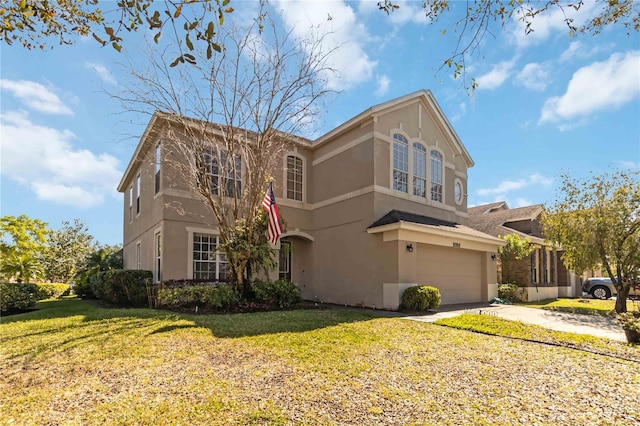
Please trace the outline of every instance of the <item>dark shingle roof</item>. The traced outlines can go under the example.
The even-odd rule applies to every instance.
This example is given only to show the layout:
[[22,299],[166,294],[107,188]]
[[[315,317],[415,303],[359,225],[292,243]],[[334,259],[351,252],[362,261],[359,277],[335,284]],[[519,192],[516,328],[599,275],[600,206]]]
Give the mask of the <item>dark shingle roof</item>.
[[402,221],[435,226],[440,226],[455,227],[456,223],[441,220],[425,216],[397,210],[392,210],[387,214],[368,227],[367,229],[399,222]]

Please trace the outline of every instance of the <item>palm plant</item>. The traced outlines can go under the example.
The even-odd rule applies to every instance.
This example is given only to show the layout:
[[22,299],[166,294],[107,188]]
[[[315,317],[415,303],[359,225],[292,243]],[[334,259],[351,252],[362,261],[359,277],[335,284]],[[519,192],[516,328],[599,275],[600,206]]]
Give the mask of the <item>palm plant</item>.
[[114,269],[121,269],[123,266],[121,258],[117,256],[117,251],[111,247],[102,247],[89,255],[86,259],[85,264],[76,274],[76,279],[74,287],[74,291],[81,297],[93,297],[93,293],[90,288],[89,283],[90,279],[98,273]]
[[24,254],[20,255],[14,253],[3,257],[0,264],[0,274],[6,278],[10,279],[13,278],[18,282],[28,282],[32,279],[42,278],[44,274],[39,260],[28,254]]

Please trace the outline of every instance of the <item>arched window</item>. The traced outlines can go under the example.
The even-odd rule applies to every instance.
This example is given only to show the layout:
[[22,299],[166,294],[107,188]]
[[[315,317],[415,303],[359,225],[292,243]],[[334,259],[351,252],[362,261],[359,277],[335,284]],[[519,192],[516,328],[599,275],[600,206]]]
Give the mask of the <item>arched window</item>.
[[442,156],[437,150],[432,150],[430,154],[431,176],[431,200],[439,202],[442,202],[443,176],[443,171]]
[[393,153],[393,189],[407,193],[408,191],[408,172],[409,168],[408,155],[408,142],[406,138],[399,134],[394,134]]
[[426,197],[426,188],[427,166],[427,152],[425,147],[418,143],[413,143],[413,195],[421,197]]
[[286,171],[286,186],[287,190],[286,193],[288,199],[299,201],[303,201],[303,160],[296,156],[291,155],[287,156]]

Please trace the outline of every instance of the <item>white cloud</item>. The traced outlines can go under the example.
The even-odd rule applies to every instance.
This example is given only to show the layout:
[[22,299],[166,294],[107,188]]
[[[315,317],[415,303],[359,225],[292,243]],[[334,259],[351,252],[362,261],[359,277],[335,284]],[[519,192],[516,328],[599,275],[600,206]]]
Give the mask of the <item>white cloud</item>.
[[631,170],[640,171],[640,161],[637,162],[625,160],[621,160],[623,161],[617,161],[617,164],[621,167],[625,169]]
[[536,91],[544,91],[550,82],[551,75],[547,68],[544,64],[534,63],[528,63],[519,73],[516,78],[525,88]]
[[358,21],[352,8],[342,1],[320,2],[305,2],[281,0],[271,3],[280,13],[288,29],[292,29],[293,34],[298,37],[307,38],[310,34],[320,32],[326,35],[324,39],[324,51],[336,49],[328,60],[327,65],[336,70],[338,74],[328,76],[328,87],[337,90],[344,90],[363,82],[370,80],[377,65],[377,61],[372,61],[366,52],[363,41],[371,38],[363,23]]
[[0,128],[2,144],[1,173],[6,176],[28,187],[42,200],[52,201],[61,204],[84,208],[97,206],[103,203],[105,195],[116,195],[115,188],[120,178],[119,161],[109,154],[96,155],[88,150],[74,148],[71,143],[76,137],[69,129],[61,130],[36,124],[31,121],[26,112],[10,112],[0,114]]
[[104,83],[116,86],[118,85],[118,82],[110,71],[103,65],[97,63],[89,62],[85,62],[85,67],[86,67],[94,71],[98,76]]
[[506,194],[515,191],[532,186],[539,186],[548,187],[552,184],[553,179],[537,174],[533,174],[528,177],[516,180],[507,180],[503,181],[493,188],[482,188],[477,191],[477,194],[481,196],[494,196],[495,201],[498,201],[506,199]]
[[377,82],[378,86],[375,92],[376,97],[377,96],[383,96],[388,92],[390,83],[391,82],[389,78],[385,75],[383,75],[378,78]]
[[[422,2],[398,0],[393,2],[400,7],[396,9],[389,15],[389,17],[392,23],[396,25],[402,25],[409,23],[427,24],[428,22],[425,11],[422,7]],[[375,2],[371,2],[377,4]]]
[[452,122],[456,122],[458,121],[466,114],[467,106],[466,102],[461,102],[458,106],[458,110],[451,116],[451,120]]
[[572,61],[579,59],[585,59],[593,56],[600,53],[604,52],[608,52],[613,51],[614,45],[609,43],[599,44],[595,46],[589,47],[584,46],[580,41],[573,41],[565,51],[560,55],[559,62],[562,63]]
[[[531,21],[531,28],[534,30],[528,34],[525,33],[525,23],[519,20],[522,14],[515,14],[512,27],[510,31],[511,35],[511,40],[520,48],[543,43],[550,37],[555,34],[567,34],[569,30],[566,23],[566,19],[573,19],[572,25],[579,27],[595,16],[598,11],[598,7],[602,5],[594,1],[588,1],[583,3],[578,11],[571,7],[567,7],[566,4],[550,5],[548,10],[537,15]],[[537,5],[534,1],[533,6]]]
[[581,52],[583,51],[583,45],[578,41],[572,41],[569,46],[561,55],[559,59],[560,62],[566,62],[578,57],[582,56]]
[[516,198],[513,202],[506,203],[513,208],[516,208],[530,206],[534,204],[534,203],[527,199],[519,197],[520,198]]
[[43,85],[35,82],[24,80],[14,80],[0,79],[0,89],[8,91],[30,108],[43,113],[59,115],[73,115],[73,111],[68,107],[64,103],[55,93]]
[[477,90],[491,90],[500,87],[510,76],[515,63],[514,59],[509,61],[503,61],[494,65],[492,69],[487,73],[476,78],[476,82],[478,85]]
[[577,121],[600,110],[620,106],[640,96],[640,81],[637,76],[640,69],[640,51],[631,51],[624,54],[614,53],[605,61],[593,63],[577,70],[572,77],[564,95],[547,99],[544,104],[538,124],[550,122],[557,123],[568,121]]

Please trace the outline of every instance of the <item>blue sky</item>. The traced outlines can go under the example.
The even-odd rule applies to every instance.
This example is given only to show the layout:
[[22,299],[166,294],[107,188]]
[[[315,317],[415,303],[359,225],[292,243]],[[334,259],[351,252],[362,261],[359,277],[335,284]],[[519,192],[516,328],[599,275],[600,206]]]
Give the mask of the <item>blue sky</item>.
[[[582,177],[615,169],[640,170],[640,35],[612,27],[597,36],[569,37],[561,16],[556,12],[535,18],[533,35],[524,36],[524,27],[515,20],[483,41],[479,55],[467,59],[468,73],[477,80],[479,87],[471,97],[460,80],[455,80],[447,70],[437,71],[452,51],[456,38],[447,20],[428,25],[418,2],[398,2],[400,9],[389,17],[376,9],[376,1],[347,2],[339,1],[290,2],[270,1],[283,28],[293,28],[294,33],[302,35],[313,21],[334,32],[333,40],[341,46],[331,63],[341,73],[328,82],[341,92],[326,103],[313,131],[318,136],[374,105],[426,87],[432,91],[476,163],[469,171],[468,206],[503,200],[513,207],[554,201],[560,174]],[[126,68],[118,64],[130,61],[135,67],[139,60],[135,53],[141,34],[126,39],[123,54],[101,47],[91,39],[82,39],[72,46],[55,46],[53,50],[28,51],[17,45],[0,47],[1,215],[28,215],[48,222],[55,229],[65,220],[81,219],[100,243],[122,243],[123,196],[115,189],[143,130],[145,119],[122,111],[121,105],[110,97],[124,88]],[[592,15],[598,4],[589,2],[573,16],[578,24]],[[237,19],[251,14],[252,3],[232,1]]]

